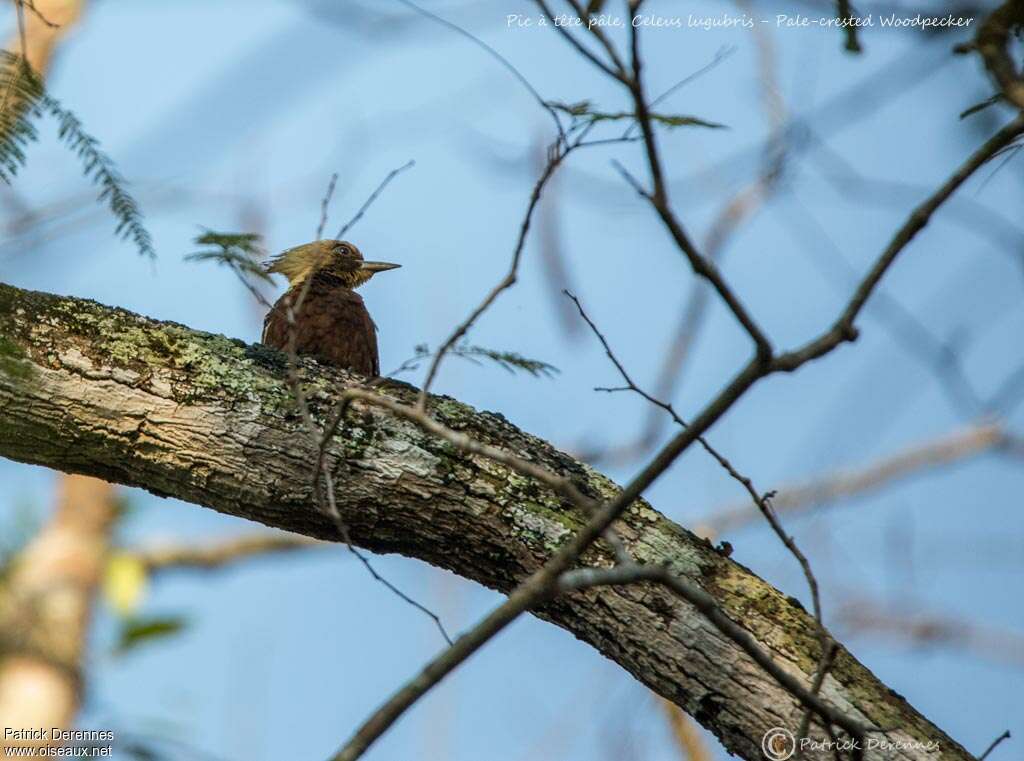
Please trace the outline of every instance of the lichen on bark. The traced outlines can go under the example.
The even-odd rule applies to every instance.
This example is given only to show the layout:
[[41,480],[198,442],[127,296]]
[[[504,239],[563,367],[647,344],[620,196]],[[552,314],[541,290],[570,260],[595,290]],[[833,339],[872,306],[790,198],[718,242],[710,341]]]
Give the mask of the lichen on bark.
[[[272,349],[153,320],[87,301],[25,291],[0,286],[0,455],[124,483],[295,532],[337,540],[337,526],[315,506],[311,474],[316,451],[288,391],[286,358]],[[380,407],[357,402],[327,449],[335,475],[337,505],[354,541],[365,548],[414,556],[506,593],[538,568],[587,518],[544,486],[478,455],[467,454]],[[535,612],[592,645],[658,693],[677,703],[716,734],[729,751],[760,759],[760,738],[770,726],[797,727],[803,712],[792,697],[692,607],[664,589],[647,584],[564,595]],[[819,648],[814,622],[802,607],[701,539],[664,517],[643,500],[634,502],[616,528],[634,559],[665,565],[710,593],[727,616],[744,627],[784,668],[810,683]],[[823,695],[841,709],[892,728],[891,736],[941,743],[941,752],[867,753],[867,759],[965,759],[971,756],[843,650],[823,687]],[[447,426],[562,474],[595,500],[612,497],[619,488],[603,475],[512,425],[497,413],[483,413],[448,397],[429,397],[428,410]],[[315,420],[322,426],[340,390],[362,379],[303,360],[298,371]],[[611,550],[599,543],[583,557],[583,563],[610,565]],[[386,385],[379,392],[403,402],[414,402],[417,389]],[[32,372],[32,383],[24,383],[10,367]]]

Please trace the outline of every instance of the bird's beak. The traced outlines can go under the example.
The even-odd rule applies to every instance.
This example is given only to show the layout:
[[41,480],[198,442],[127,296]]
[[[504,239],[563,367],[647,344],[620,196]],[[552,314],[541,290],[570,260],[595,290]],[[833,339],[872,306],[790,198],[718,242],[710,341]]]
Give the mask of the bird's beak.
[[364,261],[360,268],[361,270],[375,273],[389,270],[401,267],[401,265],[393,263],[374,261]]

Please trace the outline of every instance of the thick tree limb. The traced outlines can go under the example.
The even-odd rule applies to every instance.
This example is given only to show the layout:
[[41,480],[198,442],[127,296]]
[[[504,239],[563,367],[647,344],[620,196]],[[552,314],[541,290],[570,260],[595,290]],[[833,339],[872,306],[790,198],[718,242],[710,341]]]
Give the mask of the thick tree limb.
[[[79,300],[0,286],[0,456],[140,487],[309,536],[337,540],[335,520],[317,509],[310,474],[317,455],[288,392],[286,358],[278,352]],[[586,517],[542,484],[478,454],[463,453],[386,408],[357,401],[330,446],[338,508],[355,542],[369,549],[417,557],[504,592],[511,590],[579,531]],[[599,587],[558,597],[536,614],[574,633],[712,730],[729,750],[749,759],[761,758],[761,737],[771,726],[798,727],[802,710],[791,695],[688,603],[661,586]],[[665,566],[709,594],[728,618],[746,630],[779,666],[808,688],[820,653],[815,623],[799,605],[638,499],[615,528],[637,562]],[[886,740],[922,744],[895,750],[867,750],[868,759],[967,759],[971,756],[876,678],[842,648],[819,693],[821,698],[856,720],[889,730]],[[426,408],[444,425],[570,478],[577,489],[597,500],[619,491],[609,480],[493,413],[478,412],[450,398],[430,396]],[[312,414],[321,426],[338,391],[358,385],[349,375],[308,362],[301,365],[301,382]],[[589,566],[611,566],[612,549],[599,543],[583,557]],[[378,391],[407,403],[416,400],[416,389],[384,387]]]
[[[88,633],[118,511],[112,485],[96,479],[73,475],[62,478],[56,508],[46,523],[12,561],[0,584],[0,726],[13,729],[66,728],[73,726],[83,698],[82,679]],[[56,745],[54,736],[26,739],[5,733],[0,742],[4,757],[12,747],[32,747],[40,749]]]

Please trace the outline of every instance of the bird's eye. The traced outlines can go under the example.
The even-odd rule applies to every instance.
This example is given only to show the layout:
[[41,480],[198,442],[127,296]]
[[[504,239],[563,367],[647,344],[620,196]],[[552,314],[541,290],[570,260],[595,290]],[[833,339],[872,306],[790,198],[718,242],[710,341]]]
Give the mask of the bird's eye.
[[351,254],[349,247],[345,245],[341,245],[336,248],[336,253],[343,256]]

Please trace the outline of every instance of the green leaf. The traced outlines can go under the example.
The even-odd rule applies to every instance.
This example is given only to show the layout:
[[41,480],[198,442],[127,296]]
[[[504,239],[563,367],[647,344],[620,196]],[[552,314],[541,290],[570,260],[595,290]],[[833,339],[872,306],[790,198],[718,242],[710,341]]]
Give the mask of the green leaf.
[[1002,93],[996,93],[988,98],[966,109],[960,113],[959,118],[962,120],[991,106],[1004,100]]
[[[492,362],[513,375],[518,371],[523,371],[534,377],[551,377],[561,372],[558,368],[546,362],[525,357],[514,351],[496,350],[469,344],[466,340],[449,349],[448,354],[482,366],[484,360]],[[436,355],[427,344],[419,344],[414,347],[414,354],[395,370],[390,373],[388,377],[415,370],[426,360]]]
[[652,112],[649,116],[651,120],[671,128],[683,126],[695,126],[713,129],[728,129],[727,125],[702,119],[697,117],[684,115],[663,115]]
[[274,282],[260,261],[266,256],[262,244],[262,236],[255,233],[228,233],[218,232],[207,229],[203,234],[196,237],[194,243],[211,248],[189,254],[184,257],[187,262],[213,262],[231,267],[240,275],[250,275],[267,282]]
[[[606,121],[636,120],[636,114],[632,112],[603,112],[593,110],[589,101],[581,101],[577,103],[569,104],[553,101],[549,101],[547,105],[572,117],[590,123]],[[647,115],[651,121],[670,128],[686,126],[695,126],[713,129],[728,129],[727,125],[688,115],[678,115],[660,114],[651,112]]]
[[463,343],[451,349],[451,353],[464,359],[474,361],[479,358],[490,360],[511,374],[515,374],[517,370],[523,371],[534,377],[551,377],[561,372],[558,368],[546,362],[525,357],[514,351],[502,351]]
[[188,623],[186,618],[182,616],[154,616],[150,617],[137,617],[125,619],[122,623],[118,641],[114,651],[118,655],[122,655],[142,645],[177,634],[185,629]]

